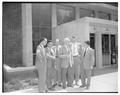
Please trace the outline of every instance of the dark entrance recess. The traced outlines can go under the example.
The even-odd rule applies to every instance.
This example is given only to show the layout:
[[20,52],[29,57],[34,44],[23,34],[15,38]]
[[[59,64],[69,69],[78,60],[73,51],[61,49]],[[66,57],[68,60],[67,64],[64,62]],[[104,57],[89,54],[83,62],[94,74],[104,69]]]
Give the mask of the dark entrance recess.
[[103,66],[107,66],[110,65],[110,41],[109,34],[102,34],[102,58]]
[[90,47],[94,49],[95,49],[95,34],[94,33],[90,33]]
[[116,64],[116,58],[117,50],[116,45],[115,41],[116,43],[115,39],[116,39],[114,34],[102,34],[102,54],[103,58],[102,56],[103,60],[103,66],[106,66],[112,64],[110,65]]
[[116,44],[115,41],[115,35],[110,35],[111,39],[111,64],[116,64],[116,54],[117,52],[115,44]]
[[[94,33],[90,33],[90,46],[93,50],[94,48],[94,56],[96,54],[95,49],[95,34]],[[96,59],[95,57],[95,62],[94,67],[96,67]]]

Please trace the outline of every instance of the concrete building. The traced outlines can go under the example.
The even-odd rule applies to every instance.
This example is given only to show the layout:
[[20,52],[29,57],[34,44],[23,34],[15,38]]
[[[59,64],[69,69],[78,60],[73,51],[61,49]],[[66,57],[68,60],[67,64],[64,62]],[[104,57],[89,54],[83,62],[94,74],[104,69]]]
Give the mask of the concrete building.
[[96,64],[94,65],[98,68],[101,68],[105,66],[110,66],[113,64],[118,64],[117,61],[118,38],[118,7],[103,3],[10,3],[4,2],[3,5],[3,63],[13,67],[20,66],[31,66],[34,64],[35,60],[35,56],[36,48],[39,43],[39,41],[41,37],[45,37],[53,40],[53,43],[57,37],[61,39],[66,36],[70,37],[74,35],[79,39],[76,39],[82,43],[86,40],[90,40],[91,44],[91,47],[95,49]]

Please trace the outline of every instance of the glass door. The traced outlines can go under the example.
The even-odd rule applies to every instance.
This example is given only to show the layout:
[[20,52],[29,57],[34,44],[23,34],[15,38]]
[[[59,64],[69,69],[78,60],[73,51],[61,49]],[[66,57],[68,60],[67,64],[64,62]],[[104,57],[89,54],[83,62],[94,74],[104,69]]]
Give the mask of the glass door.
[[116,64],[116,58],[117,52],[116,43],[115,38],[116,40],[115,35],[116,34],[102,34],[102,54],[103,66],[106,66]]
[[109,34],[102,34],[102,58],[103,66],[106,66],[110,65],[110,56],[111,58],[110,53],[110,39]]
[[[90,33],[90,46],[93,50],[94,48],[94,56],[96,54],[95,49],[95,34],[94,33]],[[94,67],[96,67],[96,59],[95,57],[95,62]]]
[[117,49],[115,45],[116,45],[115,40],[115,35],[111,34],[113,35],[110,35],[111,39],[111,65],[116,64],[116,58],[117,50],[115,49]]

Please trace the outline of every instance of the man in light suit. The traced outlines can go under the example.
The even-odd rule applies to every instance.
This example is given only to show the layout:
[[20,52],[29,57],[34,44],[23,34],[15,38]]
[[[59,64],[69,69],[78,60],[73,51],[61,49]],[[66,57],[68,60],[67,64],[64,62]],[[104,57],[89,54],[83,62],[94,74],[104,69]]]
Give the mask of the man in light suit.
[[74,35],[72,38],[72,43],[71,47],[72,53],[74,64],[74,73],[73,71],[74,75],[75,83],[78,87],[79,86],[79,82],[80,70],[80,61],[81,61],[79,57],[80,57],[79,52],[79,45],[81,44],[76,41],[76,37]]
[[53,46],[53,49],[55,53],[55,61],[56,73],[56,77],[57,85],[60,86],[61,86],[61,64],[60,51],[61,47],[59,38],[58,40],[57,38],[56,41],[54,48]]
[[46,81],[46,63],[47,63],[45,51],[44,45],[45,46],[47,42],[47,39],[46,38],[42,38],[41,40],[40,38],[40,43],[37,47],[36,54],[36,60],[35,65],[37,69],[38,75],[38,86],[39,92],[47,92]]
[[86,42],[85,47],[85,51],[83,57],[83,64],[84,70],[84,74],[81,75],[82,82],[82,86],[79,87],[86,87],[88,90],[90,86],[91,76],[91,72],[93,68],[94,62],[94,51],[91,47],[90,49],[90,41],[86,41],[85,44]]
[[62,81],[63,89],[65,89],[67,85],[66,86],[67,79],[68,69],[69,67],[71,62],[70,57],[71,59],[71,51],[69,45],[70,39],[68,38],[64,38],[64,44],[61,49],[60,55],[61,61],[61,75]]
[[50,90],[54,90],[52,83],[53,85],[53,82],[52,80],[54,80],[56,76],[56,73],[54,67],[54,63],[55,59],[54,52],[52,48],[53,44],[52,41],[49,40],[47,43],[46,52],[47,66],[47,71],[46,76],[47,74],[46,78],[47,88]]
[[80,61],[80,74],[81,81],[83,77],[81,77],[82,76],[84,76],[84,71],[83,58],[84,53],[85,49],[81,43],[79,46],[79,47],[78,51],[80,56],[79,55]]

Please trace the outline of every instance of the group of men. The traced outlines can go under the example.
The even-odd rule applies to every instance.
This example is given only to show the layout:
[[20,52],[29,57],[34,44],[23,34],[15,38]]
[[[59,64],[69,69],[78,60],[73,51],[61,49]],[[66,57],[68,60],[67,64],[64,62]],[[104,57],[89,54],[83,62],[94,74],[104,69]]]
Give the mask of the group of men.
[[[79,87],[86,87],[88,90],[90,86],[91,72],[92,69],[94,64],[94,51],[91,47],[90,49],[90,41],[86,41],[84,45],[76,41],[76,37],[73,36],[72,39],[66,38],[65,37],[63,41],[61,45],[59,39],[56,39],[56,44],[52,48],[55,54],[55,66],[56,74],[55,78],[57,79],[56,84],[53,85],[56,86],[54,85],[62,86],[64,90],[67,87],[74,87],[74,85],[80,86],[79,85],[79,80],[81,77],[81,81],[82,85]],[[75,85],[74,83],[75,81]]]
[[[36,67],[37,67],[39,82],[38,80],[39,90],[41,92],[45,92],[48,90],[46,89],[52,90],[54,89],[56,85],[60,86],[64,89],[67,87],[73,87],[76,85],[80,87],[81,88],[86,87],[88,90],[90,86],[91,75],[91,71],[93,67],[94,63],[94,51],[91,47],[90,49],[90,41],[85,41],[85,43],[82,43],[82,44],[76,41],[76,37],[73,36],[70,40],[70,38],[65,38],[62,40],[56,39],[56,42],[54,46],[52,42],[53,41],[47,41],[47,39],[45,38],[40,40],[40,43],[37,48],[36,55]],[[79,85],[79,81],[81,78],[81,81],[82,85]],[[46,47],[43,46],[47,45],[46,46]],[[46,86],[47,84],[47,88]]]

